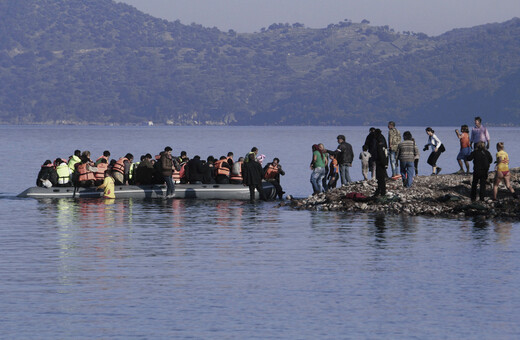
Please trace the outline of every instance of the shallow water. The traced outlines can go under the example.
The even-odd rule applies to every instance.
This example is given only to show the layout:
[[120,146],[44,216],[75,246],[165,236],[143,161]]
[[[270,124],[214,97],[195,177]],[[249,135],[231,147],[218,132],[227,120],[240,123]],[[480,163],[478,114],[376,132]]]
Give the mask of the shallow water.
[[[0,155],[3,175],[0,179],[1,244],[0,249],[0,326],[3,338],[121,338],[271,338],[294,339],[339,338],[451,338],[514,339],[519,337],[520,276],[518,223],[476,220],[455,220],[414,217],[299,211],[275,208],[275,203],[250,203],[233,201],[145,200],[48,200],[18,199],[13,196],[32,184],[43,159],[69,154],[76,148],[90,148],[95,156],[108,147],[114,155],[158,151],[167,145],[203,156],[227,152],[230,144],[217,141],[212,144],[205,140],[224,133],[238,141],[231,150],[244,155],[253,144],[269,157],[279,156],[287,173],[282,183],[289,192],[301,197],[310,194],[308,163],[310,144],[333,139],[339,132],[350,135],[364,140],[365,128],[354,128],[346,133],[336,128],[274,128],[268,139],[259,128],[192,128],[2,127],[1,144],[9,146]],[[10,166],[12,158],[28,164],[23,167]],[[515,135],[516,129],[503,129],[501,136]],[[520,152],[508,150],[513,163]],[[360,172],[354,166],[354,177],[359,180]],[[124,140],[131,140],[131,148],[124,147]],[[454,145],[446,151],[456,154]],[[96,136],[107,138],[103,143]]]

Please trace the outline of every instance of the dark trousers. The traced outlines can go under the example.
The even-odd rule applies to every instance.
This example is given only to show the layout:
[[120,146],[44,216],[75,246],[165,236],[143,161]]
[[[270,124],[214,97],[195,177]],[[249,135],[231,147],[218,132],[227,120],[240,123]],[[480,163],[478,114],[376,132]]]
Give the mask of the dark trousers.
[[436,166],[437,161],[441,154],[441,152],[439,149],[437,152],[433,151],[428,158],[427,163],[431,166],[433,167]]
[[471,200],[475,200],[476,199],[477,189],[477,185],[480,185],[479,196],[480,200],[483,200],[485,196],[487,177],[488,179],[488,173],[480,173],[474,172],[472,181],[471,192]]
[[264,194],[263,189],[261,184],[251,184],[249,185],[250,197],[250,201],[253,202],[255,201],[255,189],[259,192],[260,196],[260,199],[266,201],[266,198]]
[[281,186],[277,180],[275,179],[271,180],[268,180],[269,183],[273,184],[274,188],[275,186],[277,196],[281,199],[282,199],[283,195],[283,190]]
[[377,183],[378,187],[376,191],[376,195],[385,195],[386,193],[386,180],[387,174],[385,166],[378,163],[376,163],[376,175]]

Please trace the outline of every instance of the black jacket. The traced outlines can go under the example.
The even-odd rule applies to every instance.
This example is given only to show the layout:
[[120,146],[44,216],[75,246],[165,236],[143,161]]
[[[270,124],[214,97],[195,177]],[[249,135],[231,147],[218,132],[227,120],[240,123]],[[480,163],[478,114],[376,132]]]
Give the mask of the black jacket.
[[192,183],[196,181],[202,182],[204,178],[205,170],[206,170],[203,165],[200,159],[194,159],[196,158],[189,160],[185,167],[186,172],[187,176],[189,182]]
[[471,154],[467,158],[468,162],[469,161],[473,160],[474,168],[473,167],[474,174],[479,175],[488,174],[490,166],[493,160],[490,152],[486,149],[481,149],[479,150],[475,150],[471,152]]
[[146,159],[144,161],[140,162],[137,168],[136,181],[137,183],[142,184],[152,184],[153,182],[154,167],[150,160]]
[[243,164],[243,183],[247,185],[256,185],[261,184],[263,176],[264,176],[263,170],[261,166],[258,162],[254,161],[250,161],[248,162]]
[[49,180],[52,184],[52,186],[56,186],[58,181],[58,177],[57,172],[53,167],[42,166],[38,174],[36,182],[36,186],[43,187],[43,183],[42,180]]
[[336,150],[327,150],[328,154],[333,154],[336,158],[338,162],[339,165],[345,165],[347,164],[351,166],[354,158],[354,155],[352,147],[349,143],[345,142],[341,142],[338,146]]
[[375,159],[376,163],[380,165],[381,166],[387,167],[388,165],[388,151],[387,143],[385,137],[381,134],[377,135],[375,135],[376,146],[376,150],[375,155],[371,155],[376,158]]

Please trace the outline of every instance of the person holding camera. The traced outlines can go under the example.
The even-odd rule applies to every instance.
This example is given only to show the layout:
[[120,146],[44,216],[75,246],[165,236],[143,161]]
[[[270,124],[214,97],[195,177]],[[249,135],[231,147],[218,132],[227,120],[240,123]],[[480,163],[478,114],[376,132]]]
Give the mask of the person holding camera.
[[445,151],[445,147],[440,140],[435,134],[433,129],[431,127],[427,127],[425,130],[429,137],[428,142],[424,147],[423,151],[427,151],[430,146],[432,147],[432,152],[428,158],[427,163],[432,166],[432,175],[438,175],[442,169],[441,167],[437,167],[437,161],[441,153]]

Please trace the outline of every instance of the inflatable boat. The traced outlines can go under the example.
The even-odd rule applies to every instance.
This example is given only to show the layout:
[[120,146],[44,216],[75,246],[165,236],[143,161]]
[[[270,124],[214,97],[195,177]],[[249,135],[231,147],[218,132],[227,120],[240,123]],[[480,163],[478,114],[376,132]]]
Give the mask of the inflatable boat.
[[[240,184],[176,184],[173,198],[182,199],[199,199],[249,200],[250,196],[248,187]],[[31,187],[19,194],[18,197],[42,199],[45,198],[99,198],[103,196],[103,190],[95,187],[86,188],[62,187]],[[166,191],[166,185],[115,185],[115,194],[116,198],[164,198]],[[263,182],[262,185],[264,193],[267,199],[274,199],[276,196],[276,189],[270,182]],[[259,200],[259,193],[255,190],[255,197]]]

